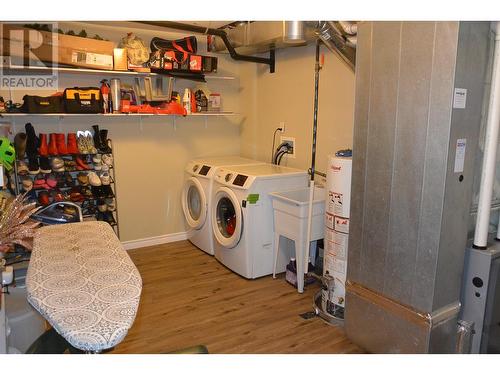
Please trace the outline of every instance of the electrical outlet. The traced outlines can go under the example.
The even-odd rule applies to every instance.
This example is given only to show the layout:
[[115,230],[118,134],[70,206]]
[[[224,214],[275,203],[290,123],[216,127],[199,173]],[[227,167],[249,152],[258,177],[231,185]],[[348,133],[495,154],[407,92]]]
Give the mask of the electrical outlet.
[[280,121],[279,126],[282,130],[281,131],[283,134],[285,131],[285,122],[281,122]]
[[285,142],[289,144],[292,148],[292,152],[286,155],[287,157],[292,158],[296,158],[296,144],[295,139],[296,138],[292,137],[281,136],[281,142],[279,143],[283,143]]

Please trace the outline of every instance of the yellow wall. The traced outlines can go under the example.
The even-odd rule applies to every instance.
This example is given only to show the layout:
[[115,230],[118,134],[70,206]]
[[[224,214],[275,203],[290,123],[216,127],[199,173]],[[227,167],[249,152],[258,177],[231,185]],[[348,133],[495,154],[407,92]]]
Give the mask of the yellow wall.
[[[91,130],[92,125],[97,124],[109,130],[109,137],[113,140],[116,169],[116,183],[121,241],[128,241],[182,232],[186,230],[180,202],[185,166],[190,159],[203,156],[230,155],[239,155],[240,147],[239,125],[242,116],[224,117],[193,117],[180,118],[166,117],[116,117],[51,117],[31,116],[12,119],[15,132],[24,130],[24,125],[27,121],[32,123],[37,133],[66,132],[74,132],[78,130]],[[209,81],[207,86],[210,90],[221,93],[223,110],[240,112],[239,96],[240,86],[239,79],[228,81]],[[59,89],[76,86],[98,86],[101,79],[110,77],[95,75],[76,75],[60,74],[59,79]],[[85,28],[88,34],[98,33],[103,37],[117,42],[125,33],[121,30],[107,26],[91,26],[78,23],[69,25],[59,24],[65,30],[72,28],[78,33],[81,28]],[[238,76],[239,64],[233,62],[225,56],[219,55],[218,76]],[[131,30],[136,32],[149,45],[150,37],[178,38],[187,34],[181,33],[167,33],[157,31]],[[184,87],[196,88],[201,84],[185,80],[177,80],[175,88],[182,93]],[[200,54],[207,54],[203,36],[198,36]],[[22,102],[22,96],[28,92],[11,92],[13,100]],[[51,92],[30,91],[34,95],[50,95]],[[0,90],[0,95],[7,99],[11,98],[8,92]],[[122,83],[133,81],[122,78]]]
[[[278,50],[276,56],[276,72],[271,75],[265,67],[249,64],[240,69],[241,78],[243,110],[246,117],[241,133],[241,155],[267,161],[271,160],[272,139],[274,130],[278,127],[280,122],[285,122],[285,136],[294,137],[296,141],[296,159],[283,157],[281,164],[304,169],[309,169],[311,162],[312,129],[313,123],[314,85],[315,45]],[[323,45],[321,50],[325,56],[325,64],[320,74],[316,166],[318,171],[325,171],[327,155],[333,153],[341,148],[352,147],[353,114],[354,106],[354,73],[336,56]],[[276,145],[280,140],[280,132],[276,136]]]
[[[120,229],[122,242],[184,232],[185,226],[180,201],[185,164],[194,157],[240,154],[263,161],[271,161],[272,133],[282,120],[287,124],[284,135],[296,138],[296,160],[283,158],[282,165],[306,169],[310,166],[313,111],[314,73],[314,45],[276,51],[276,73],[270,74],[266,66],[245,62],[236,62],[219,53],[219,76],[236,76],[232,81],[209,81],[208,89],[222,93],[223,110],[239,112],[241,116],[228,117],[194,118],[147,117],[119,118],[66,117],[62,119],[42,117],[18,118],[14,121],[15,131],[23,131],[25,122],[31,121],[37,132],[66,132],[89,129],[96,123],[108,130],[114,144]],[[341,148],[352,146],[352,135],[354,95],[354,74],[335,56],[324,47],[325,65],[321,72],[317,154],[317,169],[325,172],[326,156]],[[110,40],[118,41],[125,33],[111,26],[76,23],[59,25],[66,31],[70,26],[77,32],[84,27],[88,34],[97,33]],[[60,75],[60,88],[75,86],[96,86],[104,76],[74,75]],[[153,28],[149,31],[131,29],[132,24],[126,24],[127,28],[143,38],[148,45],[151,37],[178,38],[188,33],[165,33]],[[199,84],[188,81],[177,80],[176,89],[182,92],[184,87],[196,88]],[[204,37],[197,35],[200,53],[205,54]],[[13,99],[20,101],[23,93],[15,93]],[[0,92],[8,100],[8,93]],[[51,94],[32,92],[37,95]]]

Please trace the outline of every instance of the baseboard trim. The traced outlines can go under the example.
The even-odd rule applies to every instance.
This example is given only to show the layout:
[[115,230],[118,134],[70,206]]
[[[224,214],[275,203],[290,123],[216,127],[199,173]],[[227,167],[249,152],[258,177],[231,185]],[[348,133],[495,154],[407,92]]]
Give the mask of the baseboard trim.
[[124,246],[125,250],[129,250],[138,248],[151,246],[169,243],[178,241],[187,240],[187,232],[179,232],[177,233],[173,233],[164,235],[145,238],[127,241],[123,241],[122,244]]

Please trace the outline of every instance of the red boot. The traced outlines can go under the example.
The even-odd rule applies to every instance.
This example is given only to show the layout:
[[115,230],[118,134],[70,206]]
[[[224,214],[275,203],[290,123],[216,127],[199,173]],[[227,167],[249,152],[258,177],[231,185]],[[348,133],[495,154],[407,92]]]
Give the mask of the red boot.
[[58,150],[57,146],[56,135],[55,133],[51,133],[50,136],[50,138],[48,146],[48,153],[51,155],[58,155]]
[[77,142],[76,134],[74,133],[68,133],[67,138],[67,152],[70,154],[78,154],[80,153],[78,149]]
[[68,153],[67,146],[66,148],[65,134],[61,133],[57,133],[59,134],[56,134],[56,144],[59,156],[60,155],[67,155]]
[[47,138],[47,134],[45,134],[39,133],[40,142],[39,149],[39,155],[42,156],[48,156],[49,153],[48,148]]

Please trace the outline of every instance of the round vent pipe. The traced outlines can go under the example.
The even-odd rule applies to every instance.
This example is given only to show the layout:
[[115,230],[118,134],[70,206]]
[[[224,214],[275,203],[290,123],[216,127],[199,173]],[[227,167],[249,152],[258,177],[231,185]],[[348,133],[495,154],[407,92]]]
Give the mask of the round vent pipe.
[[284,26],[285,30],[284,37],[284,42],[288,44],[301,44],[306,43],[305,34],[304,27],[305,29],[304,21],[284,21]]

